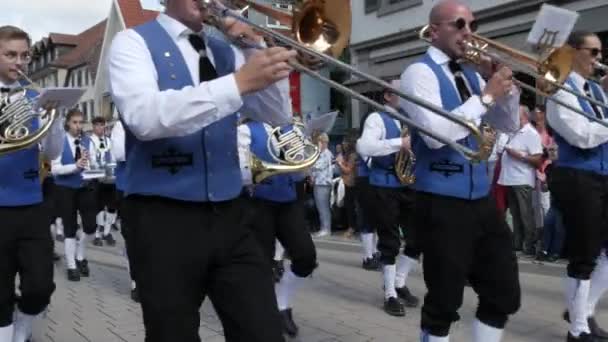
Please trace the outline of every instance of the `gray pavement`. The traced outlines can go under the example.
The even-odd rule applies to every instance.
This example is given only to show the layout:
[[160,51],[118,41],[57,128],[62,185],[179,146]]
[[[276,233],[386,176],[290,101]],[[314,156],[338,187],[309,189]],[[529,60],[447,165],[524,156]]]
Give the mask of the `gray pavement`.
[[[300,336],[293,341],[314,342],[340,341],[345,342],[373,341],[390,342],[418,341],[419,309],[410,309],[405,318],[397,318],[386,315],[382,310],[383,299],[381,273],[362,270],[360,264],[359,246],[356,242],[338,239],[325,239],[317,242],[320,266],[311,278],[305,280],[297,296],[294,311],[295,319],[301,329]],[[47,313],[35,325],[34,342],[144,342],[144,333],[140,308],[129,297],[129,281],[122,252],[122,242],[115,247],[91,247],[90,260],[91,276],[77,283],[67,282],[63,262],[57,262],[56,275],[57,290]],[[522,259],[520,266],[523,295],[523,305],[520,311],[509,323],[504,341],[538,342],[563,341],[567,327],[560,319],[562,308],[561,276],[564,271],[564,264],[540,265]],[[463,306],[460,312],[463,319],[452,328],[452,341],[470,341],[470,326],[476,304],[475,294],[467,288]],[[206,342],[223,342],[222,328],[210,304],[207,300],[201,310],[200,337]],[[420,267],[418,267],[407,282],[414,294],[422,296],[425,290]],[[599,308],[598,321],[608,323],[605,304]],[[57,249],[61,252],[62,244],[57,244]]]

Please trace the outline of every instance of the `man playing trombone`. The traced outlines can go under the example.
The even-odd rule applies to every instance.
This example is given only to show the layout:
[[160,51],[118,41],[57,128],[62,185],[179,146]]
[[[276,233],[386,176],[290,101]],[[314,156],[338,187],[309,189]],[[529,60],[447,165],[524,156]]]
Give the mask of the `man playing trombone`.
[[[48,227],[50,216],[43,204],[43,195],[39,175],[39,145],[35,144],[29,148],[0,155],[0,218],[2,222],[2,231],[0,241],[0,342],[24,342],[31,337],[32,322],[36,316],[45,310],[55,289],[53,278],[53,245]],[[13,26],[0,26],[0,99],[15,89],[27,85],[19,81],[21,74],[25,72],[30,59],[30,37],[25,31]],[[56,120],[40,143],[44,159],[55,159],[61,152],[63,132],[60,120]],[[43,124],[36,118],[34,122],[27,122],[28,128],[36,130]],[[20,298],[15,298],[15,276],[19,274]],[[39,94],[29,89],[24,96],[32,100]],[[0,104],[0,115],[5,108],[4,104]]]
[[[596,341],[600,338],[608,338],[608,334],[600,328],[594,318],[595,308],[599,300],[608,287],[608,262],[606,244],[608,237],[608,222],[605,217],[608,203],[608,127],[607,127],[554,102],[551,97],[547,103],[547,120],[554,132],[555,140],[558,146],[558,156],[549,175],[549,185],[556,204],[562,214],[566,232],[565,242],[569,253],[569,261],[565,288],[570,325],[567,341]],[[567,43],[576,50],[573,65],[573,69],[566,82],[566,86],[579,93],[590,97],[606,105],[608,101],[605,90],[598,84],[589,80],[594,74],[595,63],[601,59],[602,44],[597,36],[590,32],[578,32],[571,33]],[[576,108],[580,108],[587,116],[605,121],[608,116],[608,110],[560,89],[553,97]]]
[[[156,19],[117,35],[108,56],[110,89],[126,131],[126,174],[123,222],[129,227],[130,257],[134,264],[148,342],[199,342],[199,309],[206,296],[210,297],[222,322],[227,341],[282,342],[280,318],[274,297],[272,276],[254,236],[243,224],[244,202],[240,197],[243,190],[237,148],[237,111],[275,125],[288,124],[291,114],[287,78],[291,70],[286,62],[297,54],[280,47],[245,51],[203,33],[203,21],[210,15],[204,1],[166,0],[166,11]],[[231,37],[245,36],[259,45],[263,39],[243,24],[221,20],[221,25]]]
[[[421,317],[422,340],[431,342],[448,341],[451,323],[459,319],[458,311],[462,303],[464,285],[469,282],[478,295],[479,303],[473,328],[473,342],[494,342],[500,340],[509,315],[515,313],[520,305],[520,291],[517,262],[512,246],[512,235],[508,226],[498,213],[494,202],[490,197],[490,184],[485,161],[473,163],[450,147],[427,136],[415,132],[412,136],[412,146],[417,159],[415,171],[416,181],[413,186],[416,191],[416,201],[413,212],[415,225],[423,255],[424,278],[428,291],[425,297]],[[465,43],[478,26],[471,10],[460,1],[448,0],[437,3],[430,12],[429,25],[431,46],[421,60],[409,66],[401,76],[401,87],[406,94],[422,98],[479,126],[482,119],[498,129],[513,132],[519,127],[518,109],[519,93],[513,88],[510,69],[504,67],[495,72],[487,82],[472,67],[459,64],[459,60],[464,57]],[[470,130],[412,102],[402,101],[402,107],[418,125],[475,150],[479,147],[471,135]]]

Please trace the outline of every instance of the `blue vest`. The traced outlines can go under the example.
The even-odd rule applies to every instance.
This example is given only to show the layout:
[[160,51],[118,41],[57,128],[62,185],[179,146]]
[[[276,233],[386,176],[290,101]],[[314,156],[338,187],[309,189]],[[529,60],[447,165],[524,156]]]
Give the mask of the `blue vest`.
[[[417,181],[413,184],[414,190],[446,196],[472,200],[488,196],[490,189],[490,180],[487,173],[487,162],[472,163],[460,154],[448,146],[444,146],[438,149],[432,149],[428,147],[418,132],[414,130],[412,137],[412,145],[416,158],[415,176]],[[442,102],[442,106],[446,111],[450,111],[462,105],[458,91],[440,65],[434,62],[428,53],[419,61],[429,66],[438,80]],[[476,72],[468,66],[463,66],[463,73],[472,89],[473,95],[480,95],[481,91],[479,82]],[[478,144],[470,135],[458,142],[474,150],[478,150]]]
[[116,167],[114,171],[115,175],[115,185],[117,190],[122,191],[124,192],[126,183],[125,175],[126,171],[126,162],[117,162],[117,163]]
[[[76,189],[81,188],[84,184],[82,177],[82,171],[71,174],[65,175],[55,175],[55,184],[66,187]],[[75,164],[76,162],[73,154],[70,147],[67,135],[64,139],[64,143],[63,150],[61,157],[61,164],[66,165]],[[92,145],[89,138],[85,136],[83,136],[80,142],[81,149],[87,149]]]
[[[126,137],[126,180],[125,193],[165,197],[185,201],[205,202],[210,201],[214,202],[230,200],[240,196],[242,185],[237,148],[237,114],[226,117],[189,136],[142,141],[138,140],[125,125]],[[160,91],[171,89],[179,90],[187,86],[194,86],[190,72],[178,47],[161,25],[154,20],[134,28],[142,36],[150,52],[158,74],[158,86]],[[231,46],[217,39],[209,38],[207,42],[214,55],[216,71],[220,77],[235,72],[235,57]]]
[[[41,203],[43,199],[42,190],[39,177],[39,148],[37,143],[29,148],[13,152],[0,156],[0,206],[5,207],[11,207],[29,205]],[[39,127],[39,120],[31,120],[30,126],[30,130],[35,132]],[[26,91],[26,98],[33,99],[38,95],[35,91]]]
[[[297,196],[295,182],[297,181],[292,174],[279,174],[267,178],[259,184],[255,185],[253,192],[253,197],[271,201],[283,203],[295,201]],[[267,146],[268,134],[263,124],[259,122],[252,122],[247,123],[251,133],[251,137],[250,150],[255,156],[266,162],[272,163],[276,163],[268,150]]]
[[[385,156],[372,157],[371,167],[369,169],[369,183],[374,186],[392,188],[400,188],[404,187],[396,176],[394,166],[395,164],[396,152]],[[390,116],[384,112],[380,112],[379,114],[383,121],[386,133],[385,139],[393,139],[401,137],[401,130]]]
[[[556,166],[568,167],[592,172],[603,175],[608,175],[608,143],[604,143],[594,148],[588,149],[584,149],[571,145],[554,130],[554,139],[558,146],[558,159],[556,162]],[[596,115],[591,106],[590,102],[578,97],[579,104],[581,108],[588,116],[593,117]],[[589,82],[592,91],[596,99],[604,99],[603,92],[599,85],[593,82]],[[566,82],[573,90],[578,92],[583,93],[582,89],[578,88],[571,78],[568,78]],[[604,118],[608,118],[608,111],[604,108],[598,108],[603,111]]]
[[355,161],[355,165],[357,174],[357,177],[369,177],[369,168],[367,163],[367,159],[364,160],[358,153]]

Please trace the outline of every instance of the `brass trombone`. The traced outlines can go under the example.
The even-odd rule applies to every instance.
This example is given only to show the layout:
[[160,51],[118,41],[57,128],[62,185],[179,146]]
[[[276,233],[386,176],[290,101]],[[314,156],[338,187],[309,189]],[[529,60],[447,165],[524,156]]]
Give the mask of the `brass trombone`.
[[434,112],[448,120],[467,128],[478,143],[479,149],[476,151],[423,127],[391,107],[379,103],[336,82],[326,78],[310,68],[298,62],[293,61],[289,64],[296,70],[306,74],[332,88],[384,112],[426,135],[456,150],[470,160],[475,162],[487,159],[492,151],[491,143],[486,141],[483,133],[474,123],[457,116],[422,98],[407,94],[378,78],[360,71],[337,59],[348,43],[351,29],[351,19],[350,0],[297,0],[293,16],[247,0],[236,1],[237,3],[250,6],[258,12],[286,23],[290,22],[294,39],[285,36],[263,26],[254,23],[235,11],[231,11],[221,0],[199,0],[199,6],[206,11],[211,19],[209,23],[222,31],[221,21],[225,18],[233,18],[250,26],[266,37],[296,50],[309,59],[315,59],[347,71],[356,76],[395,94],[408,101]]

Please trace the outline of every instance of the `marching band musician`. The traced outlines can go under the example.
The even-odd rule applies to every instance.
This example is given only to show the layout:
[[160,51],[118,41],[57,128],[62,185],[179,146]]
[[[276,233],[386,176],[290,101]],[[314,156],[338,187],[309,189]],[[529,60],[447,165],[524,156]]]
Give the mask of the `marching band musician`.
[[[419,301],[417,297],[413,296],[405,284],[409,272],[416,263],[419,253],[413,241],[413,228],[409,221],[414,200],[414,193],[410,188],[402,185],[395,172],[395,162],[396,154],[402,149],[410,149],[409,137],[402,137],[402,130],[401,123],[382,111],[369,114],[365,121],[362,134],[357,143],[357,152],[361,155],[368,156],[372,159],[369,171],[369,187],[366,198],[361,198],[367,203],[363,206],[369,208],[366,213],[373,227],[377,227],[378,235],[378,249],[383,272],[385,296],[384,309],[389,315],[398,316],[405,316],[404,304],[409,307],[416,307]],[[394,94],[388,91],[383,94],[385,104],[397,109],[399,104],[399,98]],[[406,244],[402,255],[399,255],[401,244],[400,228],[405,230]],[[400,83],[395,80],[391,83],[397,87]]]
[[[2,234],[0,234],[0,313],[0,342],[24,342],[31,337],[32,323],[35,317],[45,310],[55,289],[53,278],[53,246],[48,224],[50,217],[43,203],[43,195],[39,175],[39,148],[37,144],[32,147],[0,156],[0,216],[2,220]],[[0,26],[0,95],[4,95],[12,89],[26,85],[19,82],[20,72],[25,72],[30,59],[30,37],[25,31],[13,26]],[[56,120],[41,142],[41,150],[45,159],[53,159],[61,153],[63,132],[60,120]],[[15,277],[19,272],[21,297],[17,299],[15,295]],[[31,99],[38,95],[33,91],[27,91],[26,96]],[[37,129],[41,122],[31,122],[31,128]]]
[[[71,109],[66,116],[65,128],[67,132],[65,138],[61,155],[52,161],[51,171],[55,178],[55,189],[61,218],[63,222],[65,238],[64,242],[65,258],[67,269],[67,280],[72,281],[79,281],[81,276],[88,277],[90,272],[86,255],[86,247],[93,239],[96,227],[97,195],[95,181],[83,179],[83,171],[97,168],[96,159],[91,157],[91,151],[94,151],[90,138],[83,134],[82,130],[83,118],[82,112],[77,109]],[[78,214],[82,221],[82,231],[79,235]]]
[[[293,320],[291,303],[300,279],[308,277],[317,266],[316,252],[314,244],[305,224],[305,209],[304,204],[298,196],[296,187],[304,185],[304,176],[300,173],[289,173],[270,176],[258,184],[253,184],[251,170],[248,168],[251,154],[267,163],[276,163],[268,149],[268,141],[272,127],[264,123],[252,121],[239,125],[238,134],[239,152],[244,183],[250,188],[251,198],[249,208],[251,216],[246,223],[254,233],[268,261],[269,271],[275,257],[275,240],[278,240],[291,259],[291,266],[285,269],[279,281],[275,286],[276,298],[282,321],[283,330],[291,337],[295,337],[298,333],[298,328]],[[289,132],[292,126],[284,126],[281,132]]]
[[[565,288],[570,325],[566,341],[597,341],[608,337],[607,333],[600,328],[594,317],[595,306],[608,287],[608,262],[606,246],[608,228],[605,213],[608,203],[608,165],[606,159],[608,151],[608,128],[590,120],[548,99],[547,105],[547,118],[558,147],[558,156],[549,174],[549,185],[557,207],[561,211],[566,231],[566,248],[569,252],[569,259]],[[604,82],[604,88],[595,82],[588,80],[594,73],[593,63],[601,59],[602,45],[598,36],[590,32],[572,32],[567,43],[576,50],[572,70],[565,84],[570,89],[593,98],[601,103],[608,104],[606,93],[608,82]],[[608,116],[608,110],[562,90],[554,94],[555,98],[583,111],[589,116],[605,120]]]
[[[115,223],[117,215],[116,212],[116,190],[114,180],[105,177],[98,180],[98,199],[99,211],[96,218],[97,226],[93,244],[97,246],[103,245],[102,240],[109,246],[114,246],[116,242],[111,233],[111,226]],[[111,140],[106,134],[106,120],[102,117],[96,117],[92,120],[93,132],[90,137],[94,149],[91,157],[96,159],[97,163],[100,167],[104,168],[106,164],[113,162],[111,151]]]
[[[469,282],[478,295],[479,303],[473,329],[473,341],[493,342],[500,340],[509,315],[515,313],[520,305],[520,291],[517,262],[512,246],[512,234],[506,223],[498,214],[494,201],[489,197],[490,183],[485,162],[473,163],[451,148],[427,136],[415,132],[412,136],[412,146],[416,156],[415,181],[416,199],[414,217],[423,257],[424,278],[428,291],[424,300],[421,317],[422,339],[429,342],[448,341],[451,323],[460,319],[457,312],[462,303],[465,283]],[[477,25],[470,9],[460,1],[446,0],[436,4],[430,12],[430,34],[431,46],[421,60],[409,66],[401,76],[401,87],[405,93],[424,99],[456,115],[472,121],[479,125],[482,118],[501,131],[513,132],[519,128],[518,108],[519,92],[512,87],[511,71],[505,66],[491,76],[487,84],[476,70],[458,63],[464,54],[465,40],[469,40]],[[422,126],[452,140],[461,142],[472,148],[477,149],[469,130],[442,117],[434,112],[403,100],[402,106],[412,119]]]
[[[291,70],[286,61],[297,54],[280,47],[244,51],[203,33],[203,21],[208,14],[195,0],[166,0],[166,11],[156,19],[118,34],[114,40],[108,57],[110,89],[126,130],[126,176],[123,220],[130,231],[130,246],[143,313],[147,342],[179,341],[184,342],[199,341],[199,308],[208,294],[223,324],[226,341],[282,342],[280,319],[266,262],[252,233],[241,223],[243,213],[242,184],[237,148],[237,111],[278,126],[289,122],[291,113],[287,77]],[[263,41],[247,26],[232,19],[222,22],[231,37],[243,36],[259,44]]]

